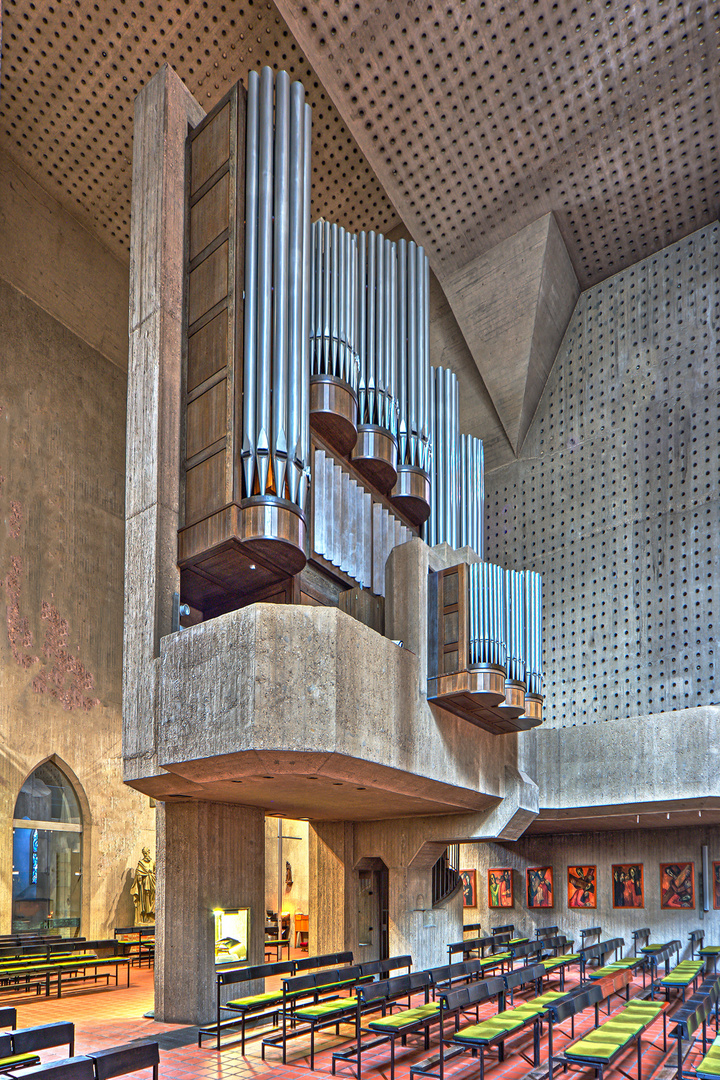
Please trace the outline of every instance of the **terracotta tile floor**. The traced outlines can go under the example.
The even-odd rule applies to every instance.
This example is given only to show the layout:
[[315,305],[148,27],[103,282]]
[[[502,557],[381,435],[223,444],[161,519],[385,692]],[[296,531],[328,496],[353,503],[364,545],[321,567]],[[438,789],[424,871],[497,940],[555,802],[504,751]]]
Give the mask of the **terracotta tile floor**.
[[[19,1027],[60,1020],[74,1020],[76,1027],[76,1053],[148,1039],[159,1041],[161,1050],[160,1080],[209,1080],[266,1077],[270,1080],[309,1080],[309,1039],[302,1037],[289,1042],[288,1063],[282,1066],[280,1050],[268,1049],[266,1063],[260,1059],[260,1036],[249,1041],[245,1058],[240,1054],[239,1045],[228,1044],[218,1055],[209,1041],[197,1048],[197,1029],[181,1025],[162,1024],[142,1016],[153,1008],[153,971],[133,967],[130,987],[89,990],[58,998],[17,1001]],[[509,1043],[502,1064],[493,1057],[486,1061],[487,1080],[519,1080],[530,1072],[532,1065],[520,1055],[532,1056],[532,1027]],[[658,1020],[643,1038],[643,1080],[650,1080],[666,1057],[662,1049],[662,1021]],[[351,1037],[352,1030],[347,1026],[338,1040],[332,1028],[316,1037],[316,1073],[331,1075],[331,1051]],[[396,1080],[408,1080],[409,1066],[428,1056],[420,1036],[410,1037],[407,1048],[396,1047]],[[389,1046],[382,1046],[363,1055],[363,1076],[370,1080],[389,1080]],[[450,1080],[460,1080],[478,1075],[478,1063],[466,1055],[447,1065],[446,1074]],[[593,1026],[593,1010],[589,1010],[576,1019],[576,1038]],[[636,1072],[636,1057],[632,1053],[619,1063],[632,1077]],[[66,1052],[61,1049],[42,1051],[43,1062],[64,1057]],[[555,1050],[562,1050],[569,1038],[556,1031]],[[354,1069],[349,1066],[338,1068],[338,1077],[354,1077]],[[547,1035],[541,1041],[541,1063],[547,1059]],[[493,1003],[481,1008],[481,1019],[495,1012]],[[622,1005],[620,997],[613,997],[612,1012]],[[675,1040],[668,1040],[668,1055],[674,1053]],[[622,1074],[615,1068],[608,1075],[619,1078]],[[132,1074],[147,1080],[149,1072]],[[631,993],[642,987],[639,981]],[[678,1008],[674,1000],[669,1009]]]

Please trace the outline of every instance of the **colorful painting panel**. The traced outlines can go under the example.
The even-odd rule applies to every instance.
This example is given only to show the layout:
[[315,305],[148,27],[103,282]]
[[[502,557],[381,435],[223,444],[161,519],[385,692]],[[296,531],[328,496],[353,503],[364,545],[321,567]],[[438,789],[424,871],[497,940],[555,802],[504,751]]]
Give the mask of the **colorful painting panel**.
[[477,873],[475,869],[469,870],[464,870],[460,869],[460,875],[462,880],[463,898],[463,908],[473,908],[477,907],[477,890],[476,881]]
[[576,909],[588,909],[597,907],[597,866],[569,866],[568,871],[568,907]]
[[720,910],[720,862],[713,862],[712,886],[713,892],[714,910]]
[[680,909],[687,910],[695,907],[695,896],[694,863],[690,862],[660,863],[661,895],[661,909]]
[[527,905],[529,909],[550,908],[554,907],[553,871],[551,866],[528,868],[526,872],[527,876]]
[[611,866],[612,878],[613,908],[644,908],[644,881],[643,864],[615,864]]
[[512,868],[494,868],[488,870],[488,900],[490,908],[511,908],[514,904]]

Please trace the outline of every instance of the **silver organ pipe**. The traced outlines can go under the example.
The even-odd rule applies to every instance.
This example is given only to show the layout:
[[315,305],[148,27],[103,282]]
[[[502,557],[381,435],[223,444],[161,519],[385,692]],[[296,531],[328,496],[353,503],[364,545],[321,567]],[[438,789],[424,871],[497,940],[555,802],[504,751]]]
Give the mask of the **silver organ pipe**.
[[482,441],[464,433],[460,438],[460,505],[458,547],[469,547],[482,559],[484,554],[484,454]]
[[448,369],[432,368],[430,383],[430,404],[432,440],[432,472],[430,516],[425,524],[424,535],[430,545],[446,543],[454,548],[458,546],[460,505],[460,437],[458,427],[459,404],[458,397],[459,392],[457,376]]
[[526,607],[525,622],[526,644],[526,714],[540,721],[542,714],[543,677],[542,652],[542,582],[541,575],[532,571],[524,571],[525,581],[525,601]]
[[426,521],[430,513],[430,434],[425,414],[429,375],[429,345],[426,324],[429,301],[427,290],[429,275],[424,250],[411,241],[406,244],[404,240],[398,244],[397,347],[398,363],[397,376],[399,417],[398,422],[398,479],[392,493],[393,502],[417,525]]
[[301,83],[290,84],[288,74],[265,67],[260,74],[249,74],[246,135],[245,227],[246,231],[244,356],[241,451],[243,483],[241,542],[251,550],[298,573],[306,561],[305,507],[309,480],[309,444],[310,222],[310,159],[311,113]]
[[359,277],[357,294],[360,314],[359,354],[358,437],[352,456],[355,466],[374,486],[385,493],[391,490],[397,479],[397,402],[395,392],[395,364],[396,350],[389,329],[396,297],[392,292],[392,282],[398,278],[394,267],[397,246],[389,242],[380,234],[371,231],[360,235]]
[[358,344],[356,338],[356,303],[354,291],[357,274],[358,247],[356,238],[337,225],[320,220],[312,224],[312,286],[314,293],[314,314],[310,340],[311,364],[310,387],[311,398],[310,415],[313,428],[343,455],[349,453],[357,438]]

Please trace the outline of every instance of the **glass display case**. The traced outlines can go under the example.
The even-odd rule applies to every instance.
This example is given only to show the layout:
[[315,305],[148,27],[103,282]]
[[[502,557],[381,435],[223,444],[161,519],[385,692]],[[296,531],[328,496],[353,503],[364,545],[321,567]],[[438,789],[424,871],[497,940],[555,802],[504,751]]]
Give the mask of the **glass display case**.
[[250,908],[239,908],[225,910],[216,908],[213,912],[215,923],[215,965],[246,963],[248,959],[249,936],[250,930]]

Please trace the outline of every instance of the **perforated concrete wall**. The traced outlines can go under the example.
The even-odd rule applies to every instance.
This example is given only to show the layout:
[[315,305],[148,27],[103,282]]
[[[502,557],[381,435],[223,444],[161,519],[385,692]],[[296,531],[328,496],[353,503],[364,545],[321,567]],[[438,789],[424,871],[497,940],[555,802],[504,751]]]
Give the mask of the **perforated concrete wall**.
[[716,669],[717,610],[720,597],[720,503],[718,484],[720,414],[718,344],[720,289],[720,230],[713,224],[581,294],[519,460],[486,476],[486,557],[509,566],[527,566],[544,574],[546,725],[561,727],[719,702],[720,694]]

